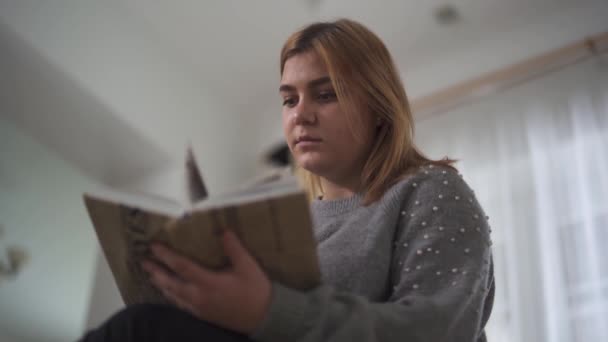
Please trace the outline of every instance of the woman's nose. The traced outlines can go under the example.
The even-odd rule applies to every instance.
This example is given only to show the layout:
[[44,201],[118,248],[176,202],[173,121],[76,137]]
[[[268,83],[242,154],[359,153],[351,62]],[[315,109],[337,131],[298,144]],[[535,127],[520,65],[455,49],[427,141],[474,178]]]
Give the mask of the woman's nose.
[[317,119],[317,115],[316,110],[313,106],[306,101],[300,101],[294,109],[293,115],[295,124],[298,125],[312,124],[316,123]]

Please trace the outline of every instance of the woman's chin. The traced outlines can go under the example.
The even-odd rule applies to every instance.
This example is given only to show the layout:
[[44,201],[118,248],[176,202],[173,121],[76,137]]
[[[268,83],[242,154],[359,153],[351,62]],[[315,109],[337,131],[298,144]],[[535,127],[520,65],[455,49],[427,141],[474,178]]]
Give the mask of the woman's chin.
[[318,158],[299,158],[297,161],[297,165],[305,170],[318,175],[323,174],[323,170],[327,169],[328,165],[328,163]]

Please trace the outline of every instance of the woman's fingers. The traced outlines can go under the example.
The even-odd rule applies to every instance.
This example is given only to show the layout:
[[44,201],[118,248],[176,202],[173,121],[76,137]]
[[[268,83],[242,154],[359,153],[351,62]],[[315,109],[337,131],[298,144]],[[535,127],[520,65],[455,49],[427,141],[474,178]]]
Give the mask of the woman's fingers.
[[174,252],[160,244],[152,244],[151,249],[155,257],[164,264],[182,279],[189,282],[196,282],[202,285],[209,284],[213,276],[213,272],[203,268],[189,259]]
[[169,274],[164,270],[153,262],[149,261],[144,261],[142,264],[142,268],[149,273],[151,282],[171,301],[179,307],[188,311],[194,312],[191,304],[199,301],[200,292],[195,285],[177,278]]
[[250,255],[249,251],[243,246],[241,242],[235,234],[228,230],[223,233],[222,240],[223,246],[225,253],[230,260],[233,267],[237,273],[242,271],[246,272],[256,268],[257,267],[257,263],[254,258]]
[[149,273],[152,282],[172,303],[200,318],[216,324],[239,332],[248,333],[252,331],[263,318],[269,304],[272,285],[265,273],[233,232],[223,234],[221,241],[226,255],[230,258],[233,267],[218,271],[210,270],[158,243],[151,246],[152,253],[158,261],[146,260],[141,266]]
[[178,307],[195,315],[199,314],[195,308],[194,304],[198,302],[198,292],[194,292],[191,290],[184,288],[184,286],[175,288],[164,288],[157,285],[160,289],[164,296]]

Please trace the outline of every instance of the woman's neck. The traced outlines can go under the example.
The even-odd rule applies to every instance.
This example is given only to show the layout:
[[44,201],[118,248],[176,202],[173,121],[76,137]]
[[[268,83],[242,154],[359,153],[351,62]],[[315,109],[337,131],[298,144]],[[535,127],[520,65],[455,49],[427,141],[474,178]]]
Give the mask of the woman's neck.
[[321,184],[323,191],[323,200],[331,200],[347,198],[351,197],[358,193],[360,186],[360,182],[358,177],[350,181],[336,182],[331,181],[322,177],[321,178]]

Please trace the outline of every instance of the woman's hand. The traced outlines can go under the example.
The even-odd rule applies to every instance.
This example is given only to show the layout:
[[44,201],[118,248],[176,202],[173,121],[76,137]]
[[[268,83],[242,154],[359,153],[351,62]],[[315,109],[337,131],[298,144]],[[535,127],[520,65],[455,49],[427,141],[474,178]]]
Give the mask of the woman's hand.
[[149,273],[152,283],[161,290],[164,295],[178,306],[201,319],[225,328],[245,334],[251,334],[262,321],[269,305],[271,293],[271,282],[255,260],[243,246],[237,236],[229,231],[225,231],[221,239],[225,253],[231,262],[231,266],[228,270],[218,271],[209,270],[159,244],[152,245],[151,249],[155,257],[176,274],[171,275],[153,262],[145,260],[142,264],[143,269]]

